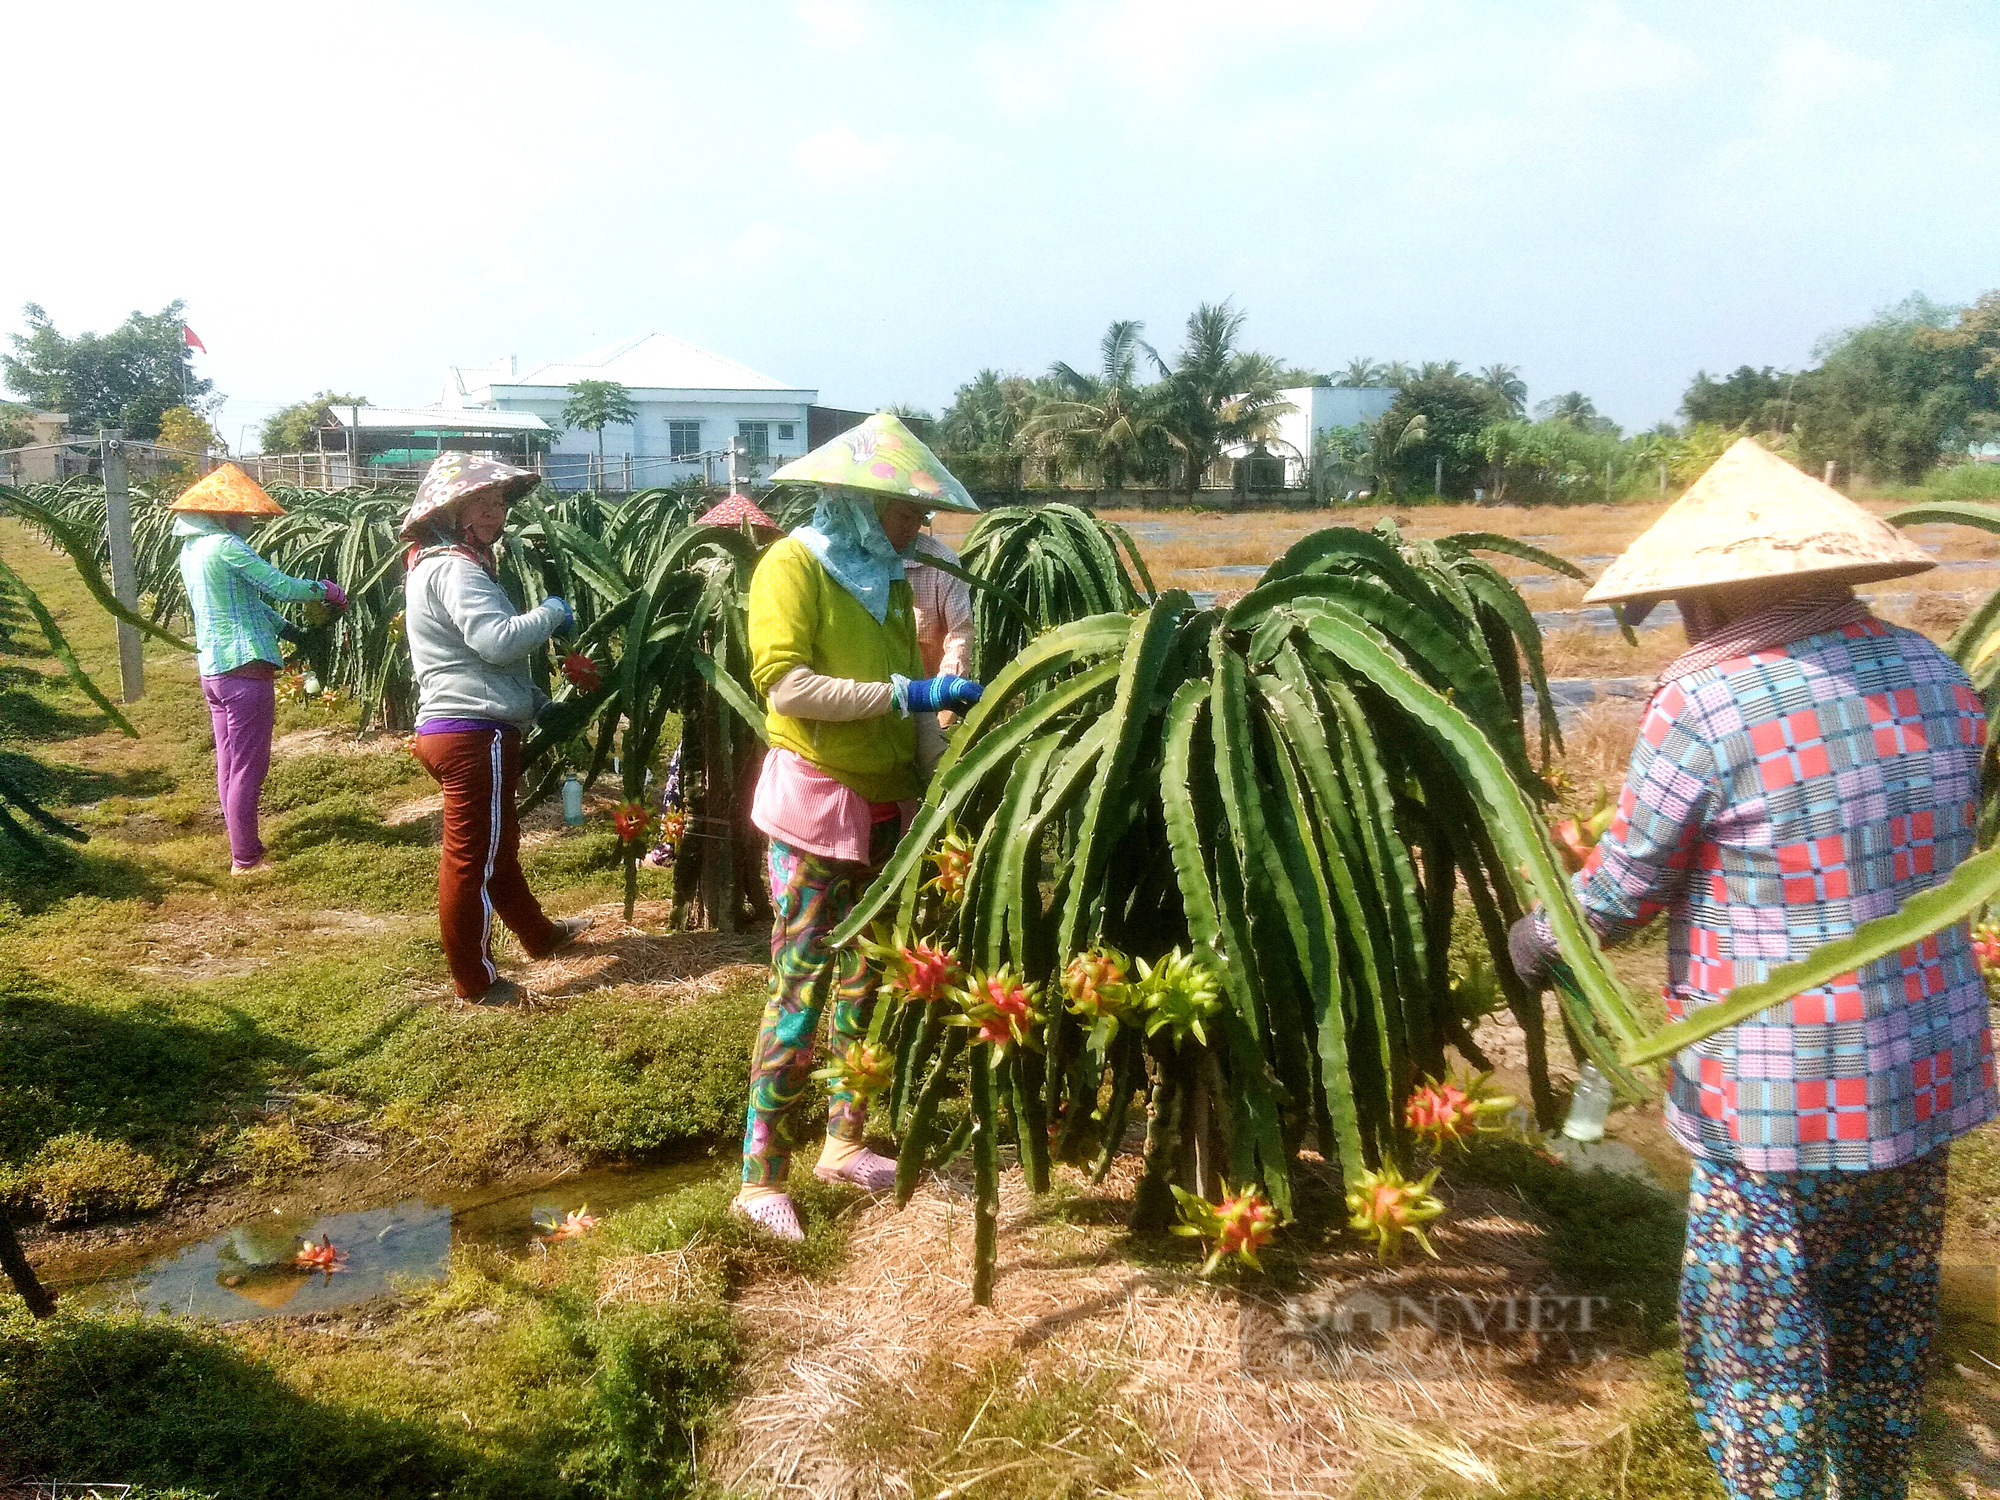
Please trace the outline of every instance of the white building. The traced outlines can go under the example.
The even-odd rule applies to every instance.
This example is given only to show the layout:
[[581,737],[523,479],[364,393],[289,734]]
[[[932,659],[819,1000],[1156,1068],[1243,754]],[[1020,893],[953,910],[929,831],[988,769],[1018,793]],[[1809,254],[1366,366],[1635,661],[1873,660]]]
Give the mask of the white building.
[[[1388,411],[1399,393],[1394,387],[1311,386],[1285,389],[1279,393],[1294,409],[1275,419],[1275,437],[1268,445],[1271,452],[1285,459],[1285,487],[1298,488],[1305,485],[1320,434],[1330,429],[1360,426],[1377,420]],[[1232,448],[1224,455],[1233,459],[1247,455],[1247,448]]]
[[568,489],[588,486],[598,454],[598,434],[562,428],[562,411],[572,385],[585,380],[614,382],[626,388],[638,417],[631,425],[606,426],[602,435],[606,476],[614,486],[622,479],[638,487],[668,484],[706,470],[698,454],[722,452],[734,438],[762,471],[808,451],[808,409],[817,399],[817,390],[796,388],[667,334],[651,333],[569,360],[520,372],[512,355],[482,367],[453,367],[448,374],[442,405],[452,410],[484,409],[535,414],[560,433],[544,462],[552,484]]

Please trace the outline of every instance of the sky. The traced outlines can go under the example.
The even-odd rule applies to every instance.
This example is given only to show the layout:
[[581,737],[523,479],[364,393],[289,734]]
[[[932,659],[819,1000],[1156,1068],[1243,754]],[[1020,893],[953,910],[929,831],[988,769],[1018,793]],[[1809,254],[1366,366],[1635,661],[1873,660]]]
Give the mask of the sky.
[[209,354],[196,363],[225,399],[216,426],[237,447],[276,406],[328,388],[395,405],[436,401],[448,368],[517,354],[524,369],[654,330],[672,333],[848,408],[906,402],[939,411],[981,367],[1035,374],[1057,359],[1090,367],[1106,323],[1134,317],[1168,356],[1197,303],[1227,299],[1247,313],[1247,343],[1307,368],[1336,369],[1353,356],[1519,366],[1536,401],[1578,388],[1630,430],[1671,417],[1694,371],[1809,364],[1816,342],[1915,292],[1960,303],[2000,282],[2000,5],[1979,3],[1534,0],[1047,0],[1043,3],[430,3],[31,6],[7,19],[8,77],[12,191],[0,248],[0,334],[19,331],[22,304],[40,303],[64,333],[103,329],[180,297]]

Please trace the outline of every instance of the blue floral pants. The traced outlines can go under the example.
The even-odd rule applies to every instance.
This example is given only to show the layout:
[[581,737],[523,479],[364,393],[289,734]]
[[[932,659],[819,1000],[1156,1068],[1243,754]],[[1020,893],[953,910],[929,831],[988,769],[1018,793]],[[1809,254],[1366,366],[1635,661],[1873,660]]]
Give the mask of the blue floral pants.
[[1696,1420],[1732,1500],[1822,1500],[1831,1489],[1843,1500],[1903,1500],[1922,1405],[1927,1357],[1937,1317],[1948,1147],[1902,1167],[1874,1172],[1759,1173],[1700,1160],[1694,1162],[1680,1303],[1687,1377]]

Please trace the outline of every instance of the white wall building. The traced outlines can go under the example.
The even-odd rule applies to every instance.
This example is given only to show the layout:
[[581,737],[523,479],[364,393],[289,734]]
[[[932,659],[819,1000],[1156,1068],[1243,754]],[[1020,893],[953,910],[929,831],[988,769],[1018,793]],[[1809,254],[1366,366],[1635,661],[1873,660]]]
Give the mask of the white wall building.
[[732,438],[757,459],[760,472],[808,451],[807,408],[817,400],[817,390],[796,388],[667,334],[651,333],[571,359],[520,372],[512,355],[482,367],[453,367],[448,374],[442,405],[457,410],[477,408],[534,413],[560,432],[544,463],[551,482],[562,489],[587,486],[599,447],[596,433],[562,429],[561,414],[572,384],[587,380],[616,382],[627,389],[638,417],[633,424],[607,426],[602,433],[606,473],[615,480],[629,470],[631,483],[638,487],[669,484],[704,471],[703,462],[690,455],[724,450]]
[[[1295,408],[1276,419],[1276,438],[1268,447],[1286,459],[1285,485],[1293,489],[1304,486],[1319,434],[1333,428],[1359,426],[1376,420],[1388,411],[1399,393],[1394,387],[1313,386],[1285,389],[1279,394]],[[1245,450],[1233,450],[1227,456],[1240,458]]]

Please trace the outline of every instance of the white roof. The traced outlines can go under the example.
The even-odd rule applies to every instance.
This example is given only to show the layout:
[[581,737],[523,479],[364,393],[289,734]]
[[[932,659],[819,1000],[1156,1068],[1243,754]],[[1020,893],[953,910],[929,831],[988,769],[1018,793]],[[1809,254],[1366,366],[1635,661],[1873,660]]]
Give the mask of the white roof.
[[499,411],[481,408],[455,410],[441,407],[395,408],[362,405],[357,408],[343,403],[329,406],[326,412],[338,427],[348,427],[351,415],[359,419],[351,423],[358,429],[456,429],[481,432],[506,431],[544,432],[551,430],[542,418],[532,413]]
[[516,376],[494,378],[493,387],[566,387],[584,380],[612,381],[631,389],[793,391],[801,390],[668,334],[654,332],[580,356],[575,359],[550,363]]

